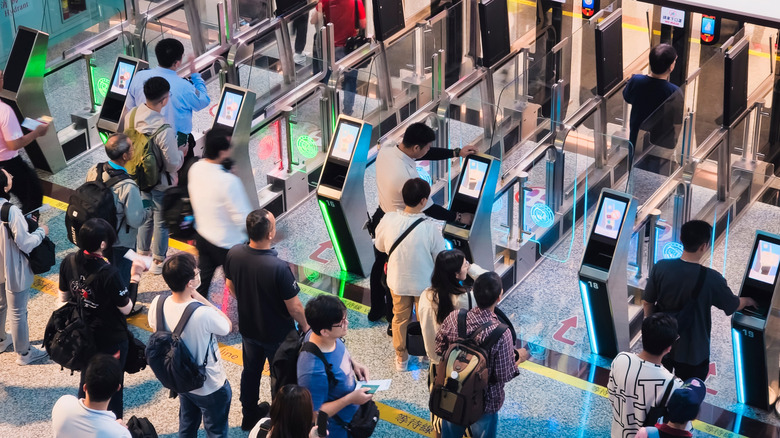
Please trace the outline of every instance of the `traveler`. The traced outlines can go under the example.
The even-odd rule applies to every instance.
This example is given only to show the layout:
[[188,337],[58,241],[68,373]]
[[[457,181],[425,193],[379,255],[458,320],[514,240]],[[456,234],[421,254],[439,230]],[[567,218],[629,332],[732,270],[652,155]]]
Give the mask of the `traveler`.
[[130,109],[143,104],[148,99],[144,92],[144,85],[147,80],[153,77],[161,77],[167,80],[170,85],[170,105],[160,110],[167,123],[173,127],[179,147],[186,145],[185,154],[185,159],[192,157],[195,143],[192,133],[192,113],[206,108],[210,102],[204,80],[196,69],[194,63],[194,56],[190,55],[186,63],[189,67],[189,80],[178,76],[177,72],[183,64],[184,46],[180,41],[172,38],[164,38],[158,42],[155,48],[155,53],[158,63],[158,67],[140,71],[136,73],[131,82],[126,101],[126,107]]
[[198,251],[198,266],[203,281],[197,291],[207,298],[211,282],[216,268],[223,265],[229,249],[236,245],[247,242],[246,225],[247,216],[252,209],[245,189],[240,179],[224,167],[224,163],[229,162],[232,151],[230,140],[230,132],[224,129],[217,128],[207,131],[202,159],[192,165],[188,174],[188,190],[195,220],[196,235],[195,244]]
[[650,273],[642,296],[645,319],[655,312],[665,312],[676,316],[680,338],[663,360],[664,366],[683,381],[695,376],[705,381],[709,371],[710,355],[711,307],[717,307],[729,315],[748,306],[756,306],[755,302],[752,298],[735,296],[720,273],[701,264],[702,257],[709,253],[712,233],[712,228],[706,221],[694,220],[684,224],[680,231],[680,240],[683,246],[683,255],[678,259],[664,259],[656,263]]
[[[377,175],[376,176],[379,204],[370,221],[371,228],[375,228],[386,213],[405,209],[405,204],[401,193],[401,189],[407,180],[419,177],[416,161],[423,160],[443,160],[460,157],[465,157],[476,152],[476,146],[452,149],[430,147],[435,139],[435,132],[423,123],[413,123],[404,132],[402,143],[394,147],[390,146],[380,148],[376,160]],[[375,260],[370,277],[371,299],[371,310],[368,315],[369,321],[377,321],[385,316],[390,323],[393,313],[393,306],[391,294],[382,284],[384,266],[387,261],[387,255],[376,248],[374,249]],[[437,205],[429,198],[423,212],[428,216],[438,220],[457,221],[469,225],[473,219],[473,214],[454,212]],[[390,326],[387,334],[392,332]],[[373,236],[373,230],[369,229]]]
[[[373,396],[367,392],[369,388],[357,388],[356,379],[363,381],[369,380],[368,369],[351,358],[342,339],[347,333],[348,323],[346,306],[336,297],[331,295],[318,295],[307,302],[305,309],[306,318],[312,329],[305,338],[317,346],[330,366],[335,382],[330,384],[326,371],[326,367],[322,360],[308,351],[301,351],[297,365],[298,384],[308,389],[311,393],[314,411],[324,410],[329,416],[328,429],[330,438],[347,438],[348,434],[342,423],[349,423],[360,406],[372,400]],[[333,418],[337,415],[339,420]]]
[[72,395],[64,395],[59,398],[52,410],[52,427],[55,438],[108,437],[130,438],[132,435],[125,425],[108,409],[109,402],[114,394],[123,386],[123,370],[118,360],[107,354],[97,354],[91,358],[84,373],[85,377],[83,386],[84,398],[77,398]]
[[476,305],[471,291],[462,283],[470,276],[473,280],[487,271],[475,264],[470,264],[462,251],[455,249],[440,252],[436,257],[430,287],[424,290],[419,300],[417,311],[417,317],[420,323],[426,351],[432,365],[438,364],[441,358],[436,354],[435,345],[435,339],[441,324],[449,314],[456,310],[464,308],[469,310]]
[[[12,343],[17,354],[16,364],[27,365],[47,357],[46,352],[30,345],[27,307],[30,294],[29,290],[34,280],[34,276],[23,253],[28,253],[42,242],[49,229],[43,224],[32,232],[28,232],[28,223],[19,208],[11,204],[8,219],[8,226],[13,233],[13,238],[5,226],[1,227],[0,254],[2,258],[3,268],[0,272],[1,281],[0,288],[0,345],[0,353],[5,352]],[[10,194],[16,184],[13,175],[0,167],[0,207],[9,202]],[[5,329],[9,307],[11,327],[10,334]]]
[[[201,281],[195,259],[190,253],[180,252],[168,258],[163,265],[162,276],[173,294],[164,302],[163,313],[164,329],[170,331],[174,329],[188,305],[194,301],[203,304],[195,310],[182,332],[181,339],[194,358],[207,358],[205,368],[206,379],[202,387],[179,395],[179,438],[197,437],[201,420],[208,438],[228,437],[228,420],[232,391],[221,362],[215,336],[225,336],[231,331],[232,325],[230,319],[195,290]],[[157,301],[161,298],[158,294],[149,306],[148,321],[152,329],[157,330]]]
[[[46,134],[50,125],[47,123],[43,123],[25,135],[14,111],[9,105],[4,102],[0,101],[0,166],[18,180],[12,190],[13,194],[18,197],[22,205],[21,210],[26,214],[42,206],[43,196],[43,191],[36,172],[23,160],[18,151],[24,148],[38,138]],[[3,71],[0,69],[0,90],[3,90]]]
[[637,433],[636,438],[655,438],[692,437],[690,422],[696,419],[706,395],[706,387],[703,381],[697,378],[692,378],[687,380],[681,388],[675,390],[672,394],[668,402],[663,424],[657,424],[653,427],[642,427]]
[[286,335],[294,330],[296,321],[303,332],[309,331],[303,306],[298,296],[300,290],[288,263],[278,258],[277,252],[270,247],[276,233],[274,216],[266,210],[260,209],[251,212],[246,219],[246,228],[249,238],[249,243],[234,246],[227,254],[224,266],[227,287],[237,301],[239,331],[242,336],[243,367],[241,377],[240,398],[243,412],[242,429],[249,430],[268,412],[258,409],[259,389],[261,377],[266,358],[270,364]]
[[[104,353],[118,356],[120,366],[124,369],[129,346],[128,331],[126,317],[133,307],[141,275],[147,266],[141,261],[134,261],[131,270],[131,278],[129,287],[123,284],[117,268],[109,263],[104,256],[105,252],[112,247],[116,239],[116,233],[109,223],[103,219],[93,218],[85,222],[78,231],[79,250],[67,255],[60,264],[59,281],[59,300],[62,306],[69,301],[74,302],[76,294],[82,297],[84,317],[93,335],[97,353]],[[119,419],[123,418],[123,391],[121,387],[111,398],[108,407]],[[79,386],[79,398],[83,398],[86,375],[82,371]]]
[[621,438],[634,435],[645,422],[648,412],[655,406],[661,407],[665,394],[668,401],[667,388],[670,392],[682,386],[682,382],[662,366],[661,360],[671,349],[678,336],[676,320],[672,316],[657,312],[644,320],[642,326],[642,343],[643,349],[638,355],[630,352],[622,352],[613,360],[607,387],[612,408],[613,418],[611,432],[612,438]]
[[407,328],[411,319],[413,307],[419,302],[420,295],[429,286],[436,256],[445,249],[445,241],[437,224],[427,220],[423,212],[430,196],[430,185],[418,177],[406,181],[402,189],[403,200],[406,206],[404,210],[390,212],[385,215],[377,227],[375,243],[376,249],[384,253],[393,252],[388,256],[387,269],[387,285],[391,292],[393,303],[392,331],[394,348],[396,353],[395,368],[399,371],[407,371],[409,357],[406,347]]
[[[128,250],[136,248],[138,229],[152,214],[150,209],[145,208],[138,185],[132,178],[127,177],[120,180],[110,187],[114,194],[116,211],[117,239],[109,254],[109,262],[119,270],[123,285],[128,286],[130,282],[130,272],[132,261],[124,257]],[[106,182],[120,174],[128,174],[125,165],[132,156],[133,151],[131,143],[126,135],[120,133],[111,135],[105,144],[105,150],[109,159],[107,163],[98,164],[89,169],[86,181],[96,181],[98,177],[98,168],[102,167],[101,181]]]
[[171,127],[161,129],[166,122],[161,112],[169,103],[171,93],[169,83],[163,77],[151,77],[143,86],[146,102],[138,106],[135,113],[128,113],[126,126],[130,126],[130,119],[134,116],[134,128],[145,135],[151,136],[150,141],[155,143],[159,148],[163,159],[162,170],[159,182],[149,192],[142,192],[142,199],[151,204],[152,214],[139,228],[137,239],[138,253],[144,255],[153,255],[154,262],[150,270],[152,274],[160,274],[162,269],[162,263],[167,253],[168,245],[168,230],[163,217],[162,203],[165,190],[177,184],[177,172],[183,163],[183,147],[177,147],[175,130]]
[[[478,421],[470,425],[471,436],[475,438],[492,438],[498,436],[498,412],[501,408],[505,398],[504,385],[520,374],[516,363],[526,360],[530,356],[525,349],[514,350],[511,333],[508,328],[490,350],[488,361],[489,369],[489,382],[484,395],[484,413]],[[500,322],[494,311],[503,294],[501,279],[495,272],[488,272],[479,276],[474,283],[473,293],[477,307],[469,310],[466,316],[466,331],[469,335],[487,323],[492,323],[475,339],[479,343],[483,342]],[[436,354],[441,357],[446,353],[450,345],[458,339],[458,311],[454,311],[444,320],[436,337]],[[467,427],[442,420],[442,438],[462,438]]]
[[276,395],[270,410],[270,417],[263,418],[256,424],[249,434],[249,438],[318,438],[317,426],[311,427],[313,423],[313,409],[311,395],[308,389],[297,385],[289,384],[282,387]]

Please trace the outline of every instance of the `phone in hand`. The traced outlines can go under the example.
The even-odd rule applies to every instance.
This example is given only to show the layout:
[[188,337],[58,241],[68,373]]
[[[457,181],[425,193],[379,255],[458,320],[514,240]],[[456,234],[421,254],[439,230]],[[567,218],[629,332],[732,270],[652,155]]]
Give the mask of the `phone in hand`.
[[328,432],[328,415],[325,411],[319,410],[317,418],[317,433],[319,437],[326,437]]
[[46,124],[40,120],[28,118],[26,117],[21,124],[21,126],[31,131],[35,130],[38,126]]

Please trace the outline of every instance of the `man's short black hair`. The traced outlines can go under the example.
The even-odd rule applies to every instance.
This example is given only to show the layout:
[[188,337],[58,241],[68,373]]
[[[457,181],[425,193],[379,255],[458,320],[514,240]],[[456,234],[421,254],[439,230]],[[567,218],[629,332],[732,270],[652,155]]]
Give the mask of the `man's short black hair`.
[[502,284],[500,276],[494,272],[485,272],[476,279],[473,286],[473,293],[477,304],[480,309],[486,309],[497,303],[502,291]]
[[115,133],[109,137],[105,144],[105,151],[109,159],[114,161],[122,158],[123,154],[129,151],[131,144],[129,139],[124,133]]
[[682,225],[680,232],[680,240],[686,252],[696,252],[702,245],[711,243],[712,233],[712,226],[707,222],[700,220],[692,220]]
[[332,295],[326,295],[322,294],[315,297],[309,300],[305,307],[305,317],[313,332],[320,336],[322,330],[329,330],[341,322],[347,312],[347,308],[340,299]]
[[677,53],[673,46],[669,44],[663,43],[652,48],[650,52],[649,59],[650,68],[653,73],[659,75],[666,73],[672,64],[677,58]]
[[155,48],[155,53],[159,66],[166,68],[169,68],[178,61],[182,60],[184,52],[184,45],[179,41],[172,38],[166,38],[159,41]]
[[107,401],[118,391],[119,387],[122,383],[123,371],[118,360],[110,355],[101,353],[95,355],[91,358],[85,371],[85,378],[86,392],[90,400],[96,402],[103,402]]
[[220,152],[230,149],[231,146],[230,139],[232,132],[226,128],[221,127],[217,127],[208,131],[205,136],[205,142],[203,152],[203,158],[215,160],[214,159],[218,158]]
[[431,189],[429,184],[424,180],[420,178],[414,178],[406,181],[406,182],[402,188],[402,195],[405,205],[409,207],[415,207],[424,199],[428,198],[430,195]]
[[78,232],[77,240],[79,248],[88,252],[94,252],[99,250],[102,242],[106,242],[107,248],[111,248],[116,240],[116,233],[113,227],[105,220],[101,218],[91,218],[84,223],[80,228]]
[[157,104],[170,92],[170,84],[165,78],[159,77],[150,77],[144,84],[144,94],[148,103]]
[[676,319],[670,315],[663,313],[653,313],[650,317],[644,318],[642,325],[642,341],[644,350],[653,355],[660,355],[668,348],[672,346],[678,337],[678,325]]
[[424,147],[435,140],[435,133],[432,128],[421,122],[410,124],[405,132],[401,143],[407,148],[411,148],[414,146]]
[[189,282],[195,278],[195,270],[197,267],[197,262],[192,254],[185,252],[180,252],[166,259],[163,265],[162,274],[164,280],[172,292],[183,292]]
[[251,241],[259,242],[258,241],[266,240],[271,230],[271,217],[269,211],[261,208],[253,211],[248,214],[246,220],[246,226],[248,237]]

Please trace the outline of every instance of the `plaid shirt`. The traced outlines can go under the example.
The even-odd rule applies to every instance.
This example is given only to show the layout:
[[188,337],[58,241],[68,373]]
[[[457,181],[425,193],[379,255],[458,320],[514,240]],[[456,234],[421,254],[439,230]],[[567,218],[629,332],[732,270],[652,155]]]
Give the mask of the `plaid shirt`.
[[[490,373],[490,382],[485,394],[485,414],[497,413],[503,404],[505,397],[504,384],[520,374],[514,358],[514,348],[510,331],[506,330],[503,335],[492,348],[489,359]],[[459,311],[455,310],[444,320],[436,336],[436,353],[442,357],[447,350],[451,342],[455,341],[458,337],[457,320]],[[480,309],[475,307],[468,312],[466,320],[466,327],[468,335],[488,321],[499,323],[498,319],[493,311]],[[491,332],[495,325],[484,331],[477,338],[477,342],[482,342]]]

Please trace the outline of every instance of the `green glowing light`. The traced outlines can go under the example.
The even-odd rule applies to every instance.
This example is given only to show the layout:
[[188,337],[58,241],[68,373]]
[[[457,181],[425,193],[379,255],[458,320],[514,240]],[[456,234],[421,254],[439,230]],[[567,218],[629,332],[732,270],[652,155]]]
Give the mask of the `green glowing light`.
[[304,274],[309,281],[309,282],[313,283],[317,281],[320,277],[320,273],[318,271],[308,268],[304,267]]
[[336,254],[339,265],[342,271],[346,271],[346,265],[341,250],[339,242],[335,233],[327,206],[323,200],[319,199],[318,202],[320,209],[322,213],[329,236],[333,245],[333,249]]
[[109,137],[109,134],[105,132],[101,131],[99,132],[99,136],[103,144],[105,144],[107,141]]
[[308,159],[315,157],[318,151],[318,147],[315,141],[310,137],[306,135],[303,135],[297,138],[296,145],[299,153],[304,157]]
[[339,297],[342,298],[344,297],[344,291],[346,283],[346,280],[343,275],[340,281],[339,292]]
[[96,94],[99,99],[104,99],[107,94],[109,87],[110,83],[108,78],[101,78],[96,81]]

